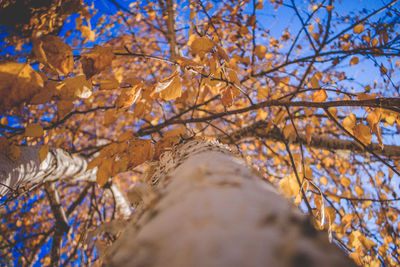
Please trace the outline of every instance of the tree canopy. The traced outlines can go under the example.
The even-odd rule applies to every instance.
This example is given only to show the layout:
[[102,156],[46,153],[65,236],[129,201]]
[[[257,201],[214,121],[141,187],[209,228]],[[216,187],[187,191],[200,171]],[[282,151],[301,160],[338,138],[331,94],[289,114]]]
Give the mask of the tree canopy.
[[[232,146],[265,178],[312,218],[316,228],[326,230],[331,240],[339,246],[358,264],[396,266],[400,261],[399,179],[400,175],[400,99],[399,95],[400,33],[399,1],[277,0],[165,0],[127,1],[111,0],[82,2],[77,0],[49,1],[9,1],[0,3],[1,40],[0,45],[0,149],[9,161],[16,163],[31,146],[42,163],[53,151],[62,151],[90,162],[82,169],[96,171],[96,180],[74,179],[12,186],[0,185],[8,193],[1,197],[0,252],[1,263],[50,264],[53,254],[52,243],[59,242],[61,249],[57,252],[62,265],[77,263],[92,265],[99,259],[99,247],[112,243],[118,235],[106,231],[94,241],[88,238],[98,226],[122,216],[116,212],[116,198],[110,189],[115,185],[126,191],[142,180],[150,162],[157,161],[162,153],[185,139],[211,138]],[[63,210],[67,225],[60,226],[59,207]]]

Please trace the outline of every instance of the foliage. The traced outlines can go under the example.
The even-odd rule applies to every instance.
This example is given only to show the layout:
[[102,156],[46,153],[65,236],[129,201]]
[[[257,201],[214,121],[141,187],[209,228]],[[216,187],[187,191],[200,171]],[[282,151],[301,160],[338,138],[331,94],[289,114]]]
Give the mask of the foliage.
[[[103,188],[115,182],[128,189],[139,179],[148,161],[157,160],[161,153],[183,138],[213,137],[237,147],[266,179],[274,184],[300,208],[311,215],[317,228],[327,230],[330,237],[358,264],[378,266],[382,263],[394,266],[400,263],[399,177],[400,173],[400,149],[397,145],[400,127],[399,69],[400,37],[398,1],[383,1],[368,7],[370,1],[364,1],[362,9],[358,1],[299,1],[260,0],[188,1],[140,1],[129,4],[111,0],[102,2],[114,14],[102,13],[89,3],[71,10],[78,13],[68,19],[59,37],[48,27],[56,12],[49,8],[41,24],[34,19],[26,23],[30,36],[11,32],[4,43],[0,73],[1,148],[13,162],[20,156],[19,145],[39,145],[41,161],[45,158],[51,147],[91,157],[88,169],[98,167],[97,184],[60,182],[56,185],[71,226],[63,238],[60,252],[63,265],[73,262],[92,264],[97,257],[92,243],[83,241],[86,234],[100,224],[115,217],[113,203],[103,193]],[[23,264],[37,260],[49,265],[51,237],[55,238],[55,218],[46,214],[51,212],[50,198],[40,185],[21,195],[18,190],[7,196],[0,232],[1,258]],[[101,242],[112,242],[116,236],[107,233]],[[16,53],[4,53],[11,47]],[[66,13],[60,13],[63,22]]]

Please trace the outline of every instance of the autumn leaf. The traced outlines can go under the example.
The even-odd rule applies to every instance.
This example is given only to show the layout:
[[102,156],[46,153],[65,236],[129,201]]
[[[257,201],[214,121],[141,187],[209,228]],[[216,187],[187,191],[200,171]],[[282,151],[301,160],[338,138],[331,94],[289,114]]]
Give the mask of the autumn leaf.
[[230,106],[232,105],[235,98],[240,95],[240,91],[235,87],[231,85],[225,87],[220,91],[221,97],[221,101],[224,106]]
[[363,25],[361,24],[356,25],[353,29],[353,33],[357,34],[362,33],[365,29]]
[[111,179],[111,177],[113,173],[112,169],[114,162],[115,161],[111,158],[109,158],[101,161],[101,163],[98,168],[96,181],[100,186],[104,186],[107,182],[110,177]]
[[43,88],[43,81],[41,75],[36,71],[28,64],[11,62],[7,62],[0,65],[0,111],[8,109],[13,107],[25,101],[28,101]]
[[327,99],[327,95],[325,90],[321,89],[322,90],[316,91],[313,95],[313,102],[323,102]]
[[175,72],[170,76],[164,79],[157,84],[155,88],[155,93],[160,93],[160,97],[165,101],[167,101],[175,99],[181,96],[182,90],[181,78],[179,76],[179,72]]
[[353,57],[352,57],[350,61],[350,65],[355,65],[359,63],[359,58],[355,56]]
[[36,123],[31,123],[33,124],[28,124],[25,129],[25,136],[30,137],[42,137],[44,133],[43,128],[40,124]]
[[256,46],[255,50],[255,54],[261,61],[264,58],[267,51],[267,47],[262,45],[258,45],[259,46]]
[[68,78],[63,81],[64,85],[61,89],[61,98],[65,100],[74,100],[78,98],[85,99],[90,97],[92,93],[93,87],[91,81],[87,80],[85,75],[79,75],[69,78]]
[[294,197],[298,195],[300,191],[300,187],[294,173],[291,174],[281,179],[279,183],[279,188],[283,194],[284,193],[287,197]]
[[43,162],[49,152],[49,145],[45,144],[47,145],[44,145],[40,146],[39,153],[38,151],[39,155],[39,158],[40,162]]
[[36,39],[32,40],[33,45],[32,49],[34,54],[38,60],[40,62],[50,69],[55,71],[59,74],[66,75],[73,71],[74,65],[73,54],[72,50],[68,45],[64,43],[60,37],[51,35],[47,35]]
[[359,140],[366,145],[369,145],[371,142],[372,137],[371,133],[371,129],[366,125],[361,123],[359,124],[358,124],[353,128],[354,134],[355,137]]
[[152,159],[154,154],[154,149],[152,145],[150,140],[146,139],[136,139],[136,140],[132,142],[129,146],[130,146],[129,155],[129,164],[131,168],[133,168],[147,161]]
[[209,38],[205,36],[198,38],[193,41],[190,47],[193,54],[197,54],[211,52],[215,46],[215,45],[214,41]]
[[313,126],[311,124],[307,124],[305,128],[306,132],[306,138],[307,144],[310,144],[311,143],[312,135],[313,134],[315,130]]
[[350,179],[346,177],[342,177],[344,178],[341,178],[340,183],[345,187],[349,187],[351,183]]
[[86,53],[81,56],[81,60],[83,71],[87,78],[91,78],[93,75],[98,74],[105,70],[110,69],[111,64],[115,56],[111,47],[105,47],[95,46],[92,50]]
[[318,75],[313,75],[310,80],[312,88],[315,89],[321,88],[320,87],[319,80],[317,76]]
[[353,134],[353,128],[355,127],[356,123],[356,116],[354,114],[350,114],[350,115],[344,118],[343,122],[343,126],[346,130],[352,134]]
[[115,105],[119,108],[123,108],[128,107],[134,104],[139,98],[141,94],[142,90],[141,84],[137,85],[133,86],[135,87],[129,88],[124,88],[121,93],[116,100],[116,101]]

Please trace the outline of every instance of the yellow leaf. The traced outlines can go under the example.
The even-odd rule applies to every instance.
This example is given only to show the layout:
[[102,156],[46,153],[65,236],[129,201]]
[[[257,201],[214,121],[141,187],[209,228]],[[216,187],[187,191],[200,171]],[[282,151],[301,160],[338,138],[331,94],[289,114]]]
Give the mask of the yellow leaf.
[[356,25],[353,29],[353,33],[357,34],[361,33],[365,30],[363,25],[361,24]]
[[97,172],[97,177],[96,182],[101,186],[105,185],[110,177],[112,176],[112,168],[114,161],[112,158],[108,158],[110,159],[103,160],[100,165]]
[[267,51],[267,47],[262,45],[259,45],[255,47],[255,54],[261,61],[264,58]]
[[130,167],[134,168],[135,167],[147,161],[152,159],[154,154],[154,150],[150,140],[146,139],[137,139],[130,144],[129,155],[129,159]]
[[92,159],[88,164],[86,168],[86,170],[89,170],[94,168],[100,165],[102,161],[102,158],[101,157],[97,157],[93,159]]
[[110,90],[119,88],[119,82],[115,78],[113,79],[105,80],[101,80],[100,83],[100,90]]
[[295,130],[292,124],[290,123],[288,124],[284,127],[283,132],[285,139],[290,140],[288,141],[296,139],[296,135]]
[[314,128],[311,124],[307,124],[305,128],[306,132],[306,138],[307,144],[310,144],[311,143],[312,135],[315,130]]
[[221,95],[221,100],[223,105],[226,106],[230,106],[232,105],[234,100],[240,93],[240,92],[237,88],[230,85],[225,87],[220,91]]
[[196,17],[197,13],[196,12],[192,10],[190,13],[190,18],[188,19],[192,20]]
[[95,41],[95,36],[96,38],[95,32],[89,27],[85,25],[81,25],[79,28],[81,32],[82,36],[83,37],[90,41]]
[[0,121],[1,124],[3,125],[7,125],[8,124],[8,120],[6,116],[3,116]]
[[355,56],[353,56],[350,61],[350,65],[355,65],[359,63],[359,58]]
[[116,122],[118,118],[118,117],[115,110],[111,109],[110,109],[106,111],[104,117],[104,125],[108,125]]
[[315,89],[316,89],[320,88],[319,79],[318,80],[317,75],[313,75],[310,80],[312,88]]
[[325,185],[326,186],[328,182],[328,179],[324,176],[323,175],[320,179],[321,184]]
[[264,100],[268,97],[269,93],[269,91],[267,87],[262,87],[257,90],[257,100],[259,101]]
[[343,122],[343,126],[346,130],[352,134],[353,134],[353,128],[355,127],[356,121],[356,116],[354,114],[350,114],[350,115],[345,118],[344,118]]
[[334,6],[333,5],[329,5],[324,8],[328,11],[328,12],[333,10],[334,8]]
[[361,187],[357,185],[355,188],[356,193],[360,198],[364,193],[364,191]]
[[363,262],[359,253],[355,252],[351,252],[349,255],[349,256],[356,264],[360,266],[363,265]]
[[186,132],[186,128],[182,125],[178,126],[178,127],[171,130],[170,130],[164,134],[165,139],[167,137],[177,136],[178,137],[184,136]]
[[40,62],[52,70],[56,71],[59,75],[60,74],[66,75],[73,71],[74,65],[73,54],[72,50],[68,45],[64,43],[60,37],[52,35],[48,35],[32,40],[33,46],[32,50],[34,54],[38,60]]
[[166,101],[172,100],[181,96],[182,90],[181,78],[179,76],[179,72],[175,72],[175,73],[163,80],[158,83],[155,89],[155,93],[160,93],[161,98]]
[[254,8],[259,9],[263,9],[263,0],[258,0],[257,4],[256,2],[256,7]]
[[70,112],[74,107],[74,105],[71,100],[59,100],[61,101],[57,101],[57,112],[60,118],[62,118]]
[[30,101],[30,104],[37,105],[46,103],[50,101],[51,99],[51,94],[49,90],[42,89],[39,93],[35,94]]
[[327,95],[325,90],[321,89],[322,90],[316,91],[313,95],[313,102],[323,102],[327,99]]
[[131,88],[124,88],[121,93],[116,100],[116,105],[119,109],[120,108],[128,107],[134,104],[139,98],[141,94],[142,90],[142,84],[138,84]]
[[39,150],[39,158],[40,162],[44,162],[42,161],[46,158],[49,151],[49,145],[46,144],[46,145],[41,146]]
[[44,133],[43,129],[41,125],[37,123],[31,123],[33,124],[28,124],[26,128],[25,129],[25,136],[32,137],[42,137]]
[[36,71],[28,64],[22,63],[8,62],[6,63],[0,64],[0,111],[15,107],[25,101],[27,101],[30,99],[43,88],[43,81],[41,75]]
[[92,50],[82,55],[81,60],[83,71],[87,78],[89,78],[96,74],[97,74],[110,68],[113,60],[115,56],[111,47],[105,47],[95,46]]
[[371,142],[372,137],[371,132],[371,130],[367,125],[363,124],[359,124],[355,126],[353,130],[354,132],[354,136],[358,139],[363,143],[367,145],[369,145]]
[[214,41],[209,38],[205,36],[198,38],[193,41],[190,47],[191,47],[191,51],[193,54],[197,54],[211,52],[215,46],[215,45]]
[[280,189],[286,196],[290,197],[294,197],[298,195],[300,191],[300,187],[294,173],[291,174],[281,179],[279,183],[279,187]]
[[340,183],[345,187],[349,187],[351,183],[350,179],[345,177],[343,177],[342,179],[341,177]]
[[67,100],[73,100],[77,98],[85,99],[90,97],[92,93],[93,87],[91,81],[87,80],[85,75],[78,75],[73,77],[65,79],[64,81],[64,85],[61,90],[61,98]]

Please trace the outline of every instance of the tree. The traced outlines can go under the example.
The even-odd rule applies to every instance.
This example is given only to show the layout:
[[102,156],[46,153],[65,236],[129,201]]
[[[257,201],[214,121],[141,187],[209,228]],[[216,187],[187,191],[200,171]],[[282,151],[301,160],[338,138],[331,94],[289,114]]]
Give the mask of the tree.
[[[348,11],[348,2],[314,1],[304,4],[293,1],[147,1],[141,4],[110,1],[95,2],[97,6],[77,1],[50,1],[50,8],[29,9],[31,21],[0,22],[8,27],[1,52],[0,77],[0,103],[1,119],[0,190],[4,207],[0,244],[3,263],[34,264],[37,260],[46,265],[92,264],[104,255],[113,255],[108,262],[115,263],[131,244],[138,252],[135,259],[147,265],[150,243],[140,241],[126,244],[130,229],[146,229],[159,221],[167,207],[174,212],[174,206],[167,199],[180,191],[178,169],[196,176],[194,191],[217,192],[216,200],[242,187],[260,195],[269,182],[310,217],[315,228],[328,231],[315,234],[307,253],[285,246],[273,255],[292,255],[283,265],[313,262],[320,263],[321,255],[331,256],[334,266],[337,249],[327,243],[328,236],[358,264],[381,265],[397,265],[400,260],[399,251],[398,185],[400,149],[397,145],[400,101],[398,94],[399,37],[398,0],[361,8],[358,2]],[[222,157],[221,143],[232,146],[265,181],[253,175],[248,182],[240,176],[214,183],[212,178],[201,174],[214,166],[238,166],[230,156]],[[171,154],[179,154],[183,147],[197,142],[220,152],[210,155],[196,154],[171,173],[161,168]],[[282,225],[291,225],[285,236],[298,234],[300,243],[303,237],[301,229],[310,225],[281,200],[272,210],[284,213]],[[263,210],[249,208],[248,218],[263,218],[277,227],[279,220],[260,214]],[[256,228],[240,227],[247,219],[232,221],[228,232],[240,229],[254,235]],[[199,194],[192,216],[208,214]],[[124,195],[137,205],[129,222],[122,222],[132,211]],[[14,1],[8,1],[0,7],[16,10]],[[274,192],[265,193],[266,199],[283,199]],[[225,205],[220,204],[225,215],[234,214]],[[247,260],[257,262],[256,250]],[[183,205],[192,203],[182,193]],[[120,229],[127,224],[128,229],[120,237]],[[183,227],[180,238],[190,233]],[[221,165],[211,159],[223,157]],[[243,169],[244,176],[250,176],[250,169]],[[327,255],[320,248],[336,251]],[[176,255],[165,248],[165,256]],[[159,178],[149,180],[158,170]],[[337,261],[347,260],[337,255]]]

